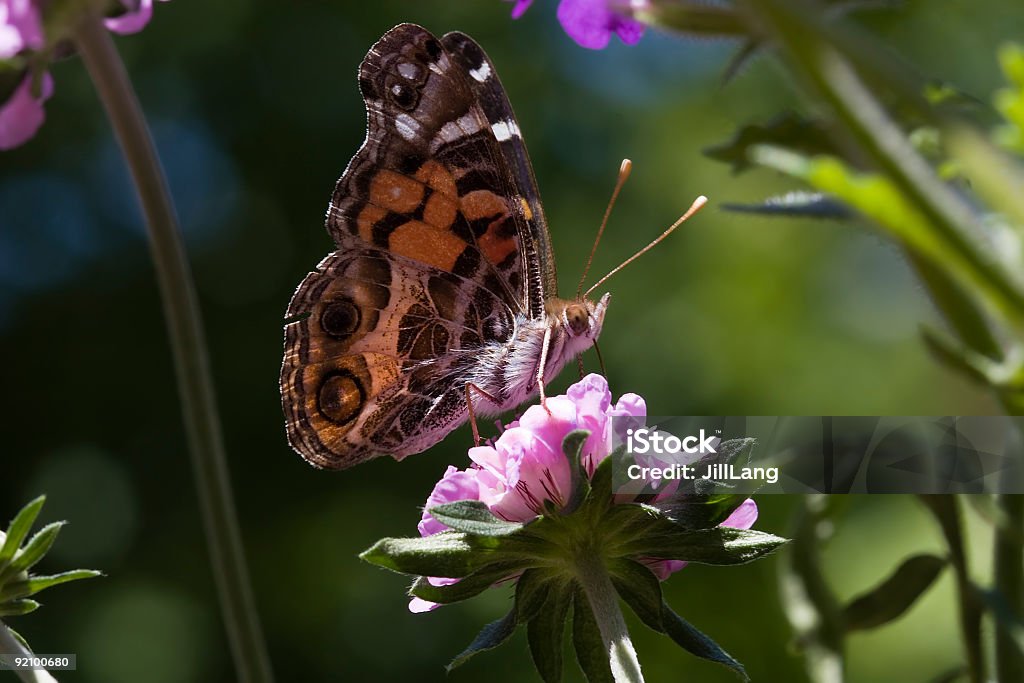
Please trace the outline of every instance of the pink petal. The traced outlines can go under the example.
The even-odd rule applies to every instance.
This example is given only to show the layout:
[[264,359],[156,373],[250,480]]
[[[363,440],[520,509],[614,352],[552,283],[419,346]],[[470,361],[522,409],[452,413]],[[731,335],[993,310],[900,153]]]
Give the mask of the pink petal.
[[581,46],[591,49],[602,49],[607,46],[613,31],[626,43],[632,44],[638,41],[643,32],[643,25],[619,15],[609,8],[609,0],[561,0],[557,12],[557,17],[567,34]]
[[429,536],[448,528],[430,515],[428,510],[439,505],[464,500],[478,500],[479,487],[476,482],[476,470],[459,470],[453,466],[449,466],[441,480],[436,485],[427,499],[418,528],[421,536]]
[[515,2],[515,6],[513,7],[511,15],[513,19],[519,19],[527,10],[532,4],[533,0],[506,0],[509,1]]
[[43,102],[51,96],[53,91],[53,80],[49,73],[45,73],[42,80],[42,90],[38,99],[32,95],[32,77],[27,75],[8,100],[0,106],[0,150],[12,149],[24,143],[34,136],[44,121],[45,117]]
[[722,522],[720,526],[746,530],[751,528],[758,518],[758,509],[754,500],[748,498],[738,507],[734,510],[726,520]]
[[151,18],[153,10],[153,0],[135,0],[138,7],[130,8],[136,3],[121,1],[128,8],[125,13],[115,17],[105,19],[104,23],[108,30],[121,34],[132,34],[140,31],[147,25]]
[[44,46],[44,36],[38,9],[31,0],[0,0],[0,58],[9,58],[24,49],[38,49]]

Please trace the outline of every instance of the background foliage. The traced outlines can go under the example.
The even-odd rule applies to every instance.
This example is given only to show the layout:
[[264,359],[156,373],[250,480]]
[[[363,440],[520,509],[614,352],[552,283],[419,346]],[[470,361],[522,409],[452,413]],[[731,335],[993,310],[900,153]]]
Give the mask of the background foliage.
[[[802,105],[775,62],[758,58],[725,87],[719,78],[736,43],[684,40],[649,32],[638,46],[582,51],[562,33],[547,2],[512,23],[507,3],[398,2],[356,3],[176,2],[158,5],[155,19],[143,34],[119,40],[167,167],[196,270],[256,595],[278,675],[286,680],[443,680],[443,666],[484,623],[504,614],[507,599],[500,592],[424,616],[406,613],[402,579],[358,561],[354,555],[381,536],[412,534],[425,495],[448,463],[464,465],[468,429],[402,465],[382,460],[339,475],[311,470],[285,443],[276,384],[281,351],[281,318],[293,286],[331,247],[321,222],[333,183],[363,138],[364,113],[355,82],[355,67],[373,41],[396,22],[415,21],[438,33],[458,29],[476,37],[496,63],[530,145],[567,293],[572,292],[622,156],[636,164],[594,265],[595,278],[647,242],[702,193],[713,204],[661,247],[609,283],[614,295],[601,343],[613,392],[641,392],[653,412],[683,414],[967,414],[998,411],[991,399],[927,357],[917,327],[938,317],[896,249],[857,225],[761,219],[717,210],[719,201],[754,203],[794,184],[764,169],[734,177],[700,150],[728,139],[738,127]],[[26,500],[46,491],[45,520],[72,520],[40,569],[90,565],[108,577],[46,593],[47,608],[13,623],[38,652],[77,652],[80,670],[60,677],[70,681],[213,681],[231,678],[184,448],[169,352],[138,211],[118,151],[80,62],[68,59],[53,68],[60,87],[47,106],[48,123],[30,144],[0,157],[0,348],[7,359],[3,423],[7,437],[0,473],[0,519],[9,519]],[[907,1],[898,7],[855,14],[851,19],[889,44],[929,77],[953,83],[985,104],[1001,82],[994,46],[1024,34],[1024,10],[996,0]],[[669,603],[743,662],[754,680],[803,680],[777,598],[774,559],[734,569],[688,568],[664,586]],[[825,550],[825,567],[843,599],[878,583],[907,552],[942,551],[938,530],[912,499],[879,496],[850,500],[841,532]],[[904,620],[849,640],[851,681],[928,680],[961,662],[949,573]],[[649,679],[732,680],[729,673],[686,656],[637,624],[633,634]],[[519,681],[531,675],[522,634],[513,646],[477,658],[452,675],[452,680]],[[794,499],[765,496],[758,527],[784,536]],[[982,571],[988,554],[976,535],[970,549]],[[567,370],[554,389],[573,379]]]

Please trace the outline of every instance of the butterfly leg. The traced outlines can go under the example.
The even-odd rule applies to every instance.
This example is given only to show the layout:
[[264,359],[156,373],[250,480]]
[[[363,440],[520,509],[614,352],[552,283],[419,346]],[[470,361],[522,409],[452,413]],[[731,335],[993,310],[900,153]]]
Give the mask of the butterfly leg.
[[545,331],[541,352],[541,356],[537,374],[537,381],[541,405],[550,417],[551,412],[546,403],[544,373],[547,361],[548,352],[551,340],[552,328],[548,326]]
[[466,400],[471,428],[473,436],[474,445],[480,446],[481,440],[473,406],[471,393],[471,389],[497,406],[500,406],[499,401],[493,396],[478,386],[472,383],[465,384]]

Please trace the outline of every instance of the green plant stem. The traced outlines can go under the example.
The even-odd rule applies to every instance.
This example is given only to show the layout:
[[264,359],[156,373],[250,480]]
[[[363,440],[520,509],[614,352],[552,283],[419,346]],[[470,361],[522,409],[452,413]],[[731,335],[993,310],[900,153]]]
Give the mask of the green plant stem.
[[576,562],[576,573],[590,604],[601,635],[605,650],[608,654],[613,679],[617,683],[643,683],[643,678],[636,652],[632,644],[619,603],[618,594],[613,585],[609,574],[598,554],[591,552],[582,552]]
[[[0,622],[0,653],[21,656],[33,656],[32,651],[25,647],[6,625]],[[16,674],[25,683],[57,683],[57,679],[44,669],[37,670],[31,669],[16,669]]]
[[975,589],[970,580],[966,549],[962,531],[960,501],[956,495],[945,494],[919,496],[920,500],[928,507],[938,522],[950,553],[950,560],[955,572],[961,631],[966,655],[968,672],[972,683],[982,683],[986,680],[984,659],[981,640],[981,625],[983,610]]
[[166,180],[145,119],[121,58],[97,14],[89,13],[76,28],[73,38],[108,115],[135,184],[147,223],[151,254],[154,263],[175,364],[177,382],[202,518],[225,626],[239,680],[261,683],[274,680],[251,590],[232,493],[197,298]]
[[780,588],[784,610],[797,636],[797,642],[806,655],[806,667],[809,679],[815,683],[841,683],[844,679],[844,632],[840,606],[825,579],[821,566],[819,546],[823,540],[821,531],[830,497],[826,495],[811,495],[804,498],[795,518],[795,527],[786,562],[780,572]]
[[[997,528],[995,540],[995,582],[996,588],[1012,614],[1018,619],[1024,618],[1024,495],[1014,494],[999,494],[997,498],[997,505],[1003,515]],[[1001,627],[997,623],[995,643],[996,649],[995,663],[997,678],[1001,683],[1014,683],[1024,680],[1024,657],[1009,628]]]

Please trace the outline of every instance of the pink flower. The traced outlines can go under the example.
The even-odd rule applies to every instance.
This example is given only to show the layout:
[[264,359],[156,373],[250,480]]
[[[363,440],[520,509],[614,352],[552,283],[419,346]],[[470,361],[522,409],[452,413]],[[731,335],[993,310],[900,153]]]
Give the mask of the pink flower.
[[[127,10],[118,16],[105,19],[104,23],[108,30],[121,34],[129,34],[138,32],[146,26],[152,16],[153,8],[153,0],[120,0]],[[165,2],[170,0],[161,0]]]
[[21,145],[33,136],[42,124],[45,118],[43,102],[51,96],[53,91],[53,80],[48,72],[42,77],[41,90],[37,98],[32,92],[32,75],[26,75],[9,99],[0,106],[0,150],[7,150]]
[[[565,395],[547,397],[546,406],[536,405],[529,407],[521,418],[507,427],[493,444],[471,448],[468,453],[474,464],[462,471],[451,465],[428,497],[418,528],[421,536],[428,536],[448,529],[427,512],[435,506],[464,500],[482,501],[494,515],[511,522],[528,522],[545,512],[545,504],[550,503],[559,509],[567,503],[572,493],[572,478],[569,460],[562,450],[563,439],[572,431],[583,428],[591,432],[581,451],[581,464],[588,477],[592,476],[599,463],[612,452],[613,444],[622,442],[623,433],[616,440],[613,430],[624,432],[628,426],[641,426],[646,416],[646,403],[637,394],[625,394],[614,404],[605,378],[595,373],[570,386]],[[747,530],[756,521],[757,509],[752,500],[746,500],[722,525]],[[647,564],[661,580],[686,565],[681,560],[651,560]],[[412,612],[433,610],[438,604],[414,597],[409,605]],[[432,577],[428,579],[432,585],[448,585],[458,580]]]
[[38,49],[44,45],[44,35],[38,10],[32,0],[0,0],[0,58],[10,58],[24,49]]
[[[604,49],[614,32],[625,44],[634,44],[639,41],[644,31],[644,25],[615,10],[616,4],[623,7],[627,4],[625,0],[560,0],[557,11],[557,17],[566,33],[581,46],[591,49]],[[516,0],[511,16],[515,19],[520,17],[532,3],[532,0]]]

